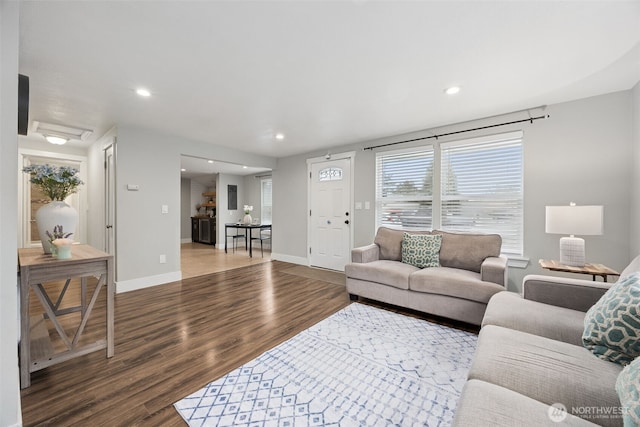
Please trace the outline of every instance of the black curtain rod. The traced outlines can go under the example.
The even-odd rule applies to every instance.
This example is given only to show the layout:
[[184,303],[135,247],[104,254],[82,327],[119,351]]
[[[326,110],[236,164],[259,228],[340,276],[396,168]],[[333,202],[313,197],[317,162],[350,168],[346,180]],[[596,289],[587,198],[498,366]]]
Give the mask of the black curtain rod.
[[548,115],[541,115],[543,116],[532,117],[530,118],[501,123],[479,127],[446,133],[407,140],[378,145],[375,146],[365,147],[364,150],[372,150],[378,148],[390,146],[412,142],[421,140],[432,139],[437,139],[441,137],[459,134],[469,132],[493,128],[503,126],[520,123],[527,122],[533,123],[534,120],[545,119],[551,117]]

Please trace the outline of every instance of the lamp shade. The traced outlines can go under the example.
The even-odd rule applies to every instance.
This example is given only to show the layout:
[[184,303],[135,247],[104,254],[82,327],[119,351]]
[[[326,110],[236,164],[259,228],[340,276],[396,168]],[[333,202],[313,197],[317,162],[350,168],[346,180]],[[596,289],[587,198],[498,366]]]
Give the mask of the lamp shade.
[[603,234],[603,206],[579,206],[572,205],[568,206],[546,206],[546,219],[545,232],[551,234],[578,235],[599,235]]

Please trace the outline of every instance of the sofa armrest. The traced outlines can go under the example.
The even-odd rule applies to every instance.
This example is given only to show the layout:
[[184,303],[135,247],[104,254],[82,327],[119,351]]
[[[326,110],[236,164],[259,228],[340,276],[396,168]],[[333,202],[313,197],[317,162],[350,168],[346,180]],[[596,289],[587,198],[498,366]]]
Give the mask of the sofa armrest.
[[483,262],[481,266],[481,280],[498,284],[506,288],[508,277],[508,269],[507,265],[508,261],[507,257],[501,255],[497,257],[487,257]]
[[573,279],[569,278],[540,275],[527,275],[523,280],[523,297],[530,300],[566,308],[585,312],[600,299],[601,296],[611,287],[611,283],[598,282],[581,279]]
[[357,263],[365,263],[374,261],[379,260],[379,246],[374,243],[372,244],[352,249],[351,256],[352,262]]

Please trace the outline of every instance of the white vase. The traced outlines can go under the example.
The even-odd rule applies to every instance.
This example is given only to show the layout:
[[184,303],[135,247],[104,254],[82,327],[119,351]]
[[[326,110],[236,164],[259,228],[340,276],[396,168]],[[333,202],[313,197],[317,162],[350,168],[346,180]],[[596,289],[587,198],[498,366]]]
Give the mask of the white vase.
[[[78,221],[78,213],[74,208],[62,201],[53,201],[39,208],[35,216],[39,234],[45,254],[50,254],[52,251],[46,231],[53,233],[54,227],[60,225],[65,235],[68,233],[75,233]],[[75,237],[75,234],[70,237]]]
[[246,224],[251,224],[252,222],[252,218],[250,214],[245,214],[244,218],[243,219],[243,223]]

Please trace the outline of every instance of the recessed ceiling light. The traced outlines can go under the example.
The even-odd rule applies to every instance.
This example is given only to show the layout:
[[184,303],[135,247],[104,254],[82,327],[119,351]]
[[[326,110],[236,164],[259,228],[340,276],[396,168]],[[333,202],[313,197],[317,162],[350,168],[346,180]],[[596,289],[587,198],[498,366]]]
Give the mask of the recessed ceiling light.
[[276,135],[275,133],[275,138],[278,140],[283,140],[285,137],[283,133],[277,133]]
[[249,168],[245,165],[241,167],[244,169],[245,169]]
[[209,165],[210,164],[213,164],[215,162],[212,160],[208,160]]
[[151,92],[149,90],[142,88],[138,88],[136,91],[136,93],[140,96],[145,97],[149,97],[151,96]]
[[186,172],[186,169],[185,168],[181,168],[181,172]]
[[453,95],[459,93],[460,91],[460,87],[456,86],[454,86],[447,88],[445,91],[445,93],[449,95]]

